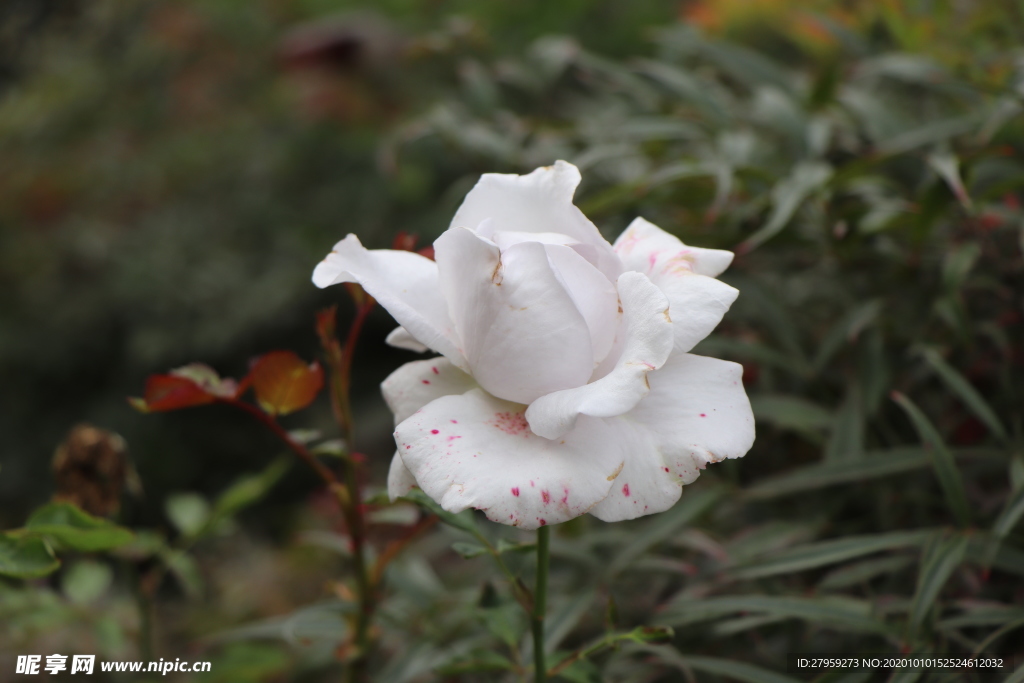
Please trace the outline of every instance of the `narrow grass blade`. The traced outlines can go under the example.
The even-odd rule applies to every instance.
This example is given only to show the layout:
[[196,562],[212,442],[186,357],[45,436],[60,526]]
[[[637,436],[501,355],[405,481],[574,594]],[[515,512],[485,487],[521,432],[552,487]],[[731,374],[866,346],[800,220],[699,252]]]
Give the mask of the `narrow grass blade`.
[[890,549],[922,546],[934,534],[934,530],[919,530],[840,538],[793,547],[745,567],[738,568],[734,573],[734,577],[740,579],[760,578],[821,567],[870,554]]
[[1008,438],[1005,429],[995,412],[976,389],[933,348],[926,348],[920,352],[922,356],[951,391],[957,395],[978,419],[982,421],[1000,440],[1004,441]]
[[910,627],[916,631],[920,628],[931,611],[940,591],[952,574],[963,562],[968,546],[969,538],[962,534],[957,534],[949,538],[937,541],[926,548],[922,560],[916,593],[910,611]]
[[883,622],[871,616],[871,606],[866,602],[854,599],[834,597],[814,598],[787,596],[768,596],[753,594],[696,599],[684,598],[671,600],[657,620],[659,624],[680,627],[737,615],[758,615],[802,619],[821,627],[828,626],[845,631],[891,635],[892,629]]
[[970,525],[970,514],[963,482],[952,455],[936,429],[920,409],[907,396],[893,391],[893,398],[907,414],[913,423],[931,458],[932,464],[951,511],[962,526]]
[[861,460],[828,462],[802,467],[778,476],[767,479],[745,490],[743,495],[754,500],[765,500],[840,484],[855,483],[925,468],[929,463],[928,455],[923,448],[913,447],[867,452]]
[[664,646],[636,645],[630,647],[630,651],[648,653],[664,663],[684,673],[689,681],[693,671],[700,671],[745,683],[798,683],[798,679],[753,665],[729,659],[701,656],[684,655],[674,648]]

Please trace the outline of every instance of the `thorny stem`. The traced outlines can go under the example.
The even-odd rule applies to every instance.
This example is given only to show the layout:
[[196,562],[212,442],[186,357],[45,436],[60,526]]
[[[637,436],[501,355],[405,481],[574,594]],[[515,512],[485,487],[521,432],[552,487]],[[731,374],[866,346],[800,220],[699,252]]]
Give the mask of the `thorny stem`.
[[532,616],[532,624],[534,651],[535,675],[535,683],[545,683],[547,670],[545,657],[544,636],[544,623],[545,617],[549,562],[550,526],[541,526],[537,531],[537,560],[536,583],[534,594],[534,608]]

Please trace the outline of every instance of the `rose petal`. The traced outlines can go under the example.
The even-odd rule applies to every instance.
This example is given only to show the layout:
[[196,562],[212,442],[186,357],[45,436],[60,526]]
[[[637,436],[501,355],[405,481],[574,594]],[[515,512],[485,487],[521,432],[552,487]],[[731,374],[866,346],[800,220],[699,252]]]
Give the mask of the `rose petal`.
[[389,375],[380,386],[386,402],[393,413],[396,425],[403,421],[432,401],[443,396],[464,393],[478,386],[472,377],[463,372],[442,356],[430,359],[410,362],[403,365]]
[[634,219],[626,229],[615,241],[614,248],[626,268],[646,272],[654,265],[687,269],[700,275],[716,277],[726,270],[734,258],[734,253],[725,250],[709,249],[687,246],[678,238],[643,218],[638,217]]
[[744,456],[753,444],[755,433],[754,417],[742,383],[742,366],[736,363],[690,354],[674,354],[659,371],[650,374],[651,392],[627,417],[653,433],[665,458],[665,464],[683,485],[695,480],[706,464]]
[[612,347],[619,321],[617,292],[614,284],[576,251],[568,246],[547,244],[545,251],[556,276],[570,296],[586,322],[589,332],[595,365],[607,356]]
[[592,509],[590,513],[605,521],[618,521],[668,510],[679,498],[681,486],[693,482],[708,463],[744,456],[754,441],[754,418],[741,381],[742,366],[730,362],[688,354],[674,354],[662,368],[649,374],[651,391],[630,413],[607,421],[625,438],[635,444],[608,497]]
[[504,399],[526,404],[547,393],[584,384],[593,371],[590,334],[585,320],[553,271],[543,244],[532,242],[517,243],[501,253],[495,244],[464,228],[452,228],[435,241],[435,253],[441,276],[441,284],[455,330],[461,340],[471,374],[487,392]]
[[399,326],[387,335],[385,342],[391,346],[419,353],[427,352],[429,348],[419,342],[403,327]]
[[391,462],[387,479],[387,486],[389,499],[393,502],[400,497],[404,496],[418,485],[412,474],[404,464],[397,450]]
[[665,293],[671,304],[670,312],[673,322],[676,352],[688,352],[715,328],[738,295],[738,290],[710,276],[719,274],[733,258],[728,251],[703,249],[685,246],[681,241],[645,220],[637,218],[616,242],[616,248],[628,267],[644,273]]
[[669,303],[664,294],[645,276],[639,273],[628,272],[620,276],[617,285],[623,313],[620,329],[622,349],[614,366],[606,375],[586,385],[545,395],[533,402],[525,412],[530,425],[535,434],[552,439],[558,438],[574,427],[578,416],[609,417],[620,415],[632,409],[648,392],[647,374],[663,365],[671,352],[673,341],[673,327],[668,315]]
[[435,400],[400,424],[394,434],[402,460],[426,494],[454,513],[471,507],[485,511],[490,520],[529,529],[564,521],[581,515],[605,497],[632,446],[621,438],[604,420],[582,417],[577,428],[556,442],[532,434],[522,412],[523,406],[500,400],[477,388],[460,396],[448,396]]
[[682,492],[682,487],[666,466],[664,458],[654,434],[643,427],[632,422],[628,416],[612,419],[621,438],[628,439],[633,446],[622,470],[612,485],[609,495],[591,509],[589,513],[606,522],[627,520],[668,510],[678,501]]
[[623,271],[619,259],[593,223],[571,202],[581,178],[578,168],[564,161],[558,161],[552,166],[539,168],[527,175],[503,174],[484,174],[466,197],[450,226],[474,229],[487,219],[492,219],[480,236],[489,237],[499,231],[530,233],[559,233],[585,244],[591,245],[596,249],[595,266],[612,281]]
[[440,288],[437,264],[414,252],[385,250],[366,250],[355,235],[350,235],[335,245],[334,249],[314,270],[312,281],[320,288],[346,282],[358,282],[372,296],[419,342],[439,352],[460,367],[465,367],[465,360],[459,348]]

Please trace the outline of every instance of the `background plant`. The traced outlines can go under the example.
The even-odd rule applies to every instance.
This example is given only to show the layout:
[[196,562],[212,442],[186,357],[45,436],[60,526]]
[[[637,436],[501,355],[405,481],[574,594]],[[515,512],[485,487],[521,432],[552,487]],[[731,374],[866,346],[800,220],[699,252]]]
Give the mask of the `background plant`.
[[[278,453],[269,438],[216,408],[139,422],[122,407],[148,374],[200,359],[237,376],[247,357],[280,346],[315,356],[308,314],[322,303],[305,282],[322,249],[350,230],[386,246],[400,227],[431,241],[479,172],[521,172],[563,157],[585,170],[579,204],[611,236],[640,214],[694,244],[739,251],[725,277],[742,295],[703,351],[743,363],[760,433],[750,456],[705,473],[670,513],[613,526],[582,519],[559,527],[553,537],[549,644],[553,661],[640,625],[670,625],[677,635],[668,647],[626,642],[592,651],[559,673],[568,680],[787,680],[785,652],[1021,652],[1024,507],[1022,165],[1020,18],[1009,3],[966,3],[953,10],[909,2],[760,4],[754,13],[728,3],[651,4],[636,12],[651,29],[636,32],[599,3],[511,23],[502,9],[476,9],[475,21],[434,22],[416,5],[390,7],[392,21],[344,24],[375,49],[357,66],[335,65],[285,29],[335,7],[159,3],[131,9],[114,2],[46,24],[19,53],[0,108],[4,188],[0,211],[4,288],[0,352],[4,369],[3,528],[18,528],[51,492],[40,485],[48,452],[81,417],[121,431],[131,448],[147,497],[126,500],[120,524],[184,533],[164,511],[167,494],[193,490],[210,499],[244,472],[258,472]],[[346,597],[332,591],[346,572],[339,525],[313,481],[293,467],[260,504],[189,548],[204,600],[174,607],[186,590],[169,581],[156,597],[161,655],[205,646],[224,680],[330,677],[345,630]],[[512,575],[532,583],[527,540],[464,515],[438,526],[390,564],[380,608],[379,680],[516,680],[528,628],[509,583],[500,581],[487,557],[498,553]],[[112,569],[105,589],[82,601],[70,565],[47,582],[4,584],[0,608],[19,652],[55,630],[111,639],[110,652],[131,653],[136,630],[130,577]],[[353,379],[354,415],[377,487],[390,454],[388,418],[374,385],[408,356],[381,348],[388,320],[371,314]],[[415,507],[380,509],[396,536],[420,519]],[[302,418],[327,433],[331,408],[321,400]]]

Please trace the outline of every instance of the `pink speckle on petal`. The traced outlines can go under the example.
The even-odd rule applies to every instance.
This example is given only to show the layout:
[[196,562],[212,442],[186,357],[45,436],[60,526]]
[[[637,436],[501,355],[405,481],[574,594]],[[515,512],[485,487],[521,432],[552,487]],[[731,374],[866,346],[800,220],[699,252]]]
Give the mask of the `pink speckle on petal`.
[[700,416],[701,417],[703,418],[707,416],[706,415],[705,413],[701,413]]
[[431,433],[436,435],[437,433],[438,435],[439,431],[440,430],[435,429],[431,430]]
[[549,492],[545,490],[541,490],[541,495],[542,501],[546,504],[550,503],[551,498]]
[[530,431],[529,426],[523,413],[504,412],[500,413],[495,413],[495,419],[489,423],[509,435],[521,435],[525,437],[529,437]]
[[535,486],[535,484],[533,480],[530,480],[530,486],[533,487]]
[[520,495],[520,491],[518,487],[514,487],[510,489],[513,496],[517,497]]
[[458,424],[457,420],[452,419],[452,420],[449,421],[453,424]]
[[667,467],[665,467],[663,468],[665,472],[669,472],[671,470]]
[[407,449],[411,449],[411,445],[408,444],[404,447]]
[[432,370],[434,374],[439,374],[439,371],[437,367],[432,367]]
[[630,494],[630,489],[628,483],[627,483],[623,485],[622,490],[623,495],[628,497]]
[[423,379],[425,380],[422,380],[422,383],[428,385],[431,383],[429,382],[431,381]]
[[546,525],[546,520],[542,518],[538,518],[541,527]]
[[[447,439],[449,442],[458,439],[462,438],[462,436],[458,435],[451,435],[453,436],[448,436]],[[474,457],[476,457],[475,454]]]
[[564,494],[561,500],[562,505],[563,504],[567,504],[568,496],[569,496],[569,492],[568,488],[563,487],[563,492]]

